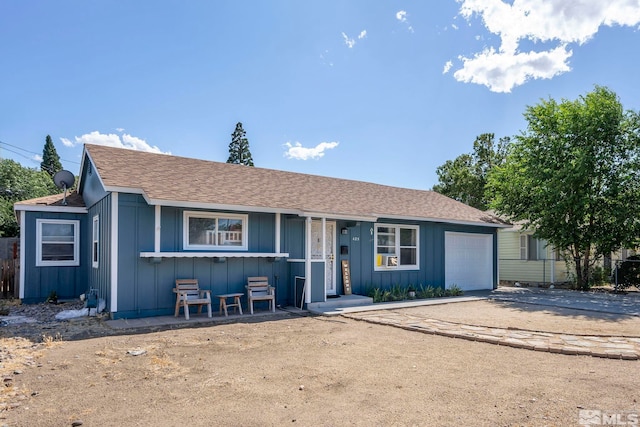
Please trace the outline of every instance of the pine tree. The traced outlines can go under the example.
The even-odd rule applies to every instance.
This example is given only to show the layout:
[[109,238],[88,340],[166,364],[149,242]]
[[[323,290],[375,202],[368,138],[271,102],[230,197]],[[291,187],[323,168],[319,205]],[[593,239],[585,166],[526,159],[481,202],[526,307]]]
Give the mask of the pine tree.
[[51,139],[50,135],[47,135],[45,144],[43,149],[43,153],[41,165],[41,170],[46,172],[52,177],[58,172],[63,169],[62,167],[59,156]]
[[236,126],[235,131],[231,134],[232,138],[229,148],[229,157],[226,163],[241,164],[249,166],[254,166],[251,153],[249,147],[249,143],[241,122],[238,122]]

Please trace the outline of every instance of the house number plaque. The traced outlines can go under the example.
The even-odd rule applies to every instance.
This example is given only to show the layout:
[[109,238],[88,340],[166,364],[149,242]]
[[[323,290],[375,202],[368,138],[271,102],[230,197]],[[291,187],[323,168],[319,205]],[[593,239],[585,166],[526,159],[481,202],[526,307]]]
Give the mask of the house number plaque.
[[352,293],[350,277],[349,261],[347,260],[343,260],[341,261],[343,280],[344,290],[344,294],[347,295],[351,295]]

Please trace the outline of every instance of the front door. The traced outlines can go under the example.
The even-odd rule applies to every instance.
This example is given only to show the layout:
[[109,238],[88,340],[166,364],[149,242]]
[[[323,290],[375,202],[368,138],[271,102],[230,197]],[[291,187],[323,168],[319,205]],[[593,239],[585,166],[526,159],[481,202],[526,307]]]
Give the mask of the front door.
[[312,223],[311,236],[312,234],[312,249],[311,258],[317,260],[324,260],[325,268],[325,291],[327,295],[336,295],[336,286],[335,259],[336,241],[335,237],[336,223],[327,221],[326,223],[325,244],[325,248],[324,255],[322,250],[323,246],[322,233],[322,222],[315,219]]

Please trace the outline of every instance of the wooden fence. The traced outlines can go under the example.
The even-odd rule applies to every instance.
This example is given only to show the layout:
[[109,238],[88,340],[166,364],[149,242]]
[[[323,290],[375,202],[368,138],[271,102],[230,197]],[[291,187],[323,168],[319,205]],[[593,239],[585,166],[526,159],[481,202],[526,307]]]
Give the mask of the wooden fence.
[[0,297],[5,299],[9,298],[13,298],[15,295],[15,282],[16,284],[15,276],[17,263],[17,259],[1,259],[0,262],[1,269],[0,282]]

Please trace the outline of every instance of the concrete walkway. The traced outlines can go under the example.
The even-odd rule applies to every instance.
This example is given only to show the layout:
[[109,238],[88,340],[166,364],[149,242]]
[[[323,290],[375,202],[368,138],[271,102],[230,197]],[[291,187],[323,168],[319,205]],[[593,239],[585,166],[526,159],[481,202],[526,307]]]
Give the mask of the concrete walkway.
[[[388,311],[382,307],[377,311],[360,311],[340,314],[345,317],[377,324],[392,326],[408,330],[443,336],[531,350],[572,355],[586,355],[595,357],[632,360],[638,360],[640,356],[640,333],[635,337],[597,336],[574,335],[502,328],[486,327],[443,321],[413,314],[409,315],[398,307]],[[634,296],[582,293],[572,291],[519,288],[502,288],[492,292],[484,298],[476,296],[472,299],[489,299],[576,309],[638,316],[640,297]],[[464,298],[453,298],[445,300],[433,300],[441,303],[450,303],[465,302]]]

